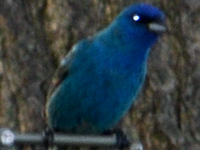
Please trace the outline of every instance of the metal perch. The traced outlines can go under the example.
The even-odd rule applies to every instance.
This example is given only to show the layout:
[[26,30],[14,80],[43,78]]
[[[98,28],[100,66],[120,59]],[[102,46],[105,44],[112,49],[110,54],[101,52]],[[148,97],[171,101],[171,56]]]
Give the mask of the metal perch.
[[[81,146],[87,146],[106,147],[116,147],[117,145],[117,140],[116,135],[106,136],[83,135],[76,135],[58,134],[54,134],[54,137],[52,143],[54,145],[62,145]],[[0,128],[0,148],[3,147],[10,147],[15,145],[16,144],[36,144],[40,145],[44,144],[44,135],[42,134],[35,133],[33,134],[29,133],[21,134],[15,133],[8,129],[4,129]],[[132,142],[129,149],[132,150],[143,150],[143,147],[141,143],[137,141],[133,142]]]

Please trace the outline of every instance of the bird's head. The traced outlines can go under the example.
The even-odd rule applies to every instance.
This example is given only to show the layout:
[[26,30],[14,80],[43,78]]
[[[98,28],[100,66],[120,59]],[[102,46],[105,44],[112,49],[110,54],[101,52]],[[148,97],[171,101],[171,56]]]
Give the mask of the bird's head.
[[139,3],[141,4],[136,4],[128,7],[122,11],[113,23],[120,31],[122,35],[125,39],[129,40],[137,38],[140,40],[142,39],[146,40],[151,41],[150,45],[154,43],[159,35],[164,32],[166,31],[165,18],[165,17],[164,13],[157,8],[151,5],[152,4]]

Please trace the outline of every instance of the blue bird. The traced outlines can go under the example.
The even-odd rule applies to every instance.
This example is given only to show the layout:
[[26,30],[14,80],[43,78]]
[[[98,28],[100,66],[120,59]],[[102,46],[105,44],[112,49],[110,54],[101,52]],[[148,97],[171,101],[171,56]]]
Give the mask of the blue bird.
[[91,37],[82,40],[73,46],[72,50],[68,54],[62,62],[60,67],[57,73],[59,77],[55,82],[55,84],[48,99],[46,110],[48,126],[55,131],[60,131],[69,133],[90,134],[96,134],[101,133],[115,126],[128,110],[135,99],[142,86],[146,73],[147,60],[150,49],[156,42],[160,34],[166,31],[165,20],[165,14],[157,8],[149,4],[140,3],[138,4],[132,5],[124,9],[108,27]]

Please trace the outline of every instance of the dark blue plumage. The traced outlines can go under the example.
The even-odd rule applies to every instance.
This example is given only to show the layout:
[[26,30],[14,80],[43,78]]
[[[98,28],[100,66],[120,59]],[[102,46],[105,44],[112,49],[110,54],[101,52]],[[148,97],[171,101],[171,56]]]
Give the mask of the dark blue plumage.
[[47,114],[49,127],[55,130],[73,133],[82,133],[93,134],[100,133],[116,125],[123,115],[127,112],[140,90],[146,74],[146,65],[150,47],[157,41],[159,34],[165,31],[164,21],[165,17],[161,11],[155,7],[149,4],[138,4],[128,7],[118,15],[116,19],[109,26],[92,37],[83,40],[77,43],[62,62],[61,71],[59,70],[60,77],[55,88],[54,88],[53,93],[49,98],[47,105]]

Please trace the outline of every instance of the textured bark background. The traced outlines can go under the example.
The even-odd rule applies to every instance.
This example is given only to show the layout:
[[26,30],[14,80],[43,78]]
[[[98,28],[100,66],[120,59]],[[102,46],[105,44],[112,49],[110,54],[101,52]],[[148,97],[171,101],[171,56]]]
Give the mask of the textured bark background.
[[[41,115],[44,107],[46,94],[49,84],[61,58],[65,55],[74,43],[83,38],[93,34],[108,25],[113,18],[126,6],[133,3],[142,1],[134,0],[49,0],[1,0],[0,7],[0,126],[7,127],[20,132],[41,132],[45,126],[45,122]],[[124,128],[132,131],[136,138],[140,140],[144,146],[145,150],[200,150],[200,110],[200,54],[200,0],[178,0],[174,1],[170,0],[144,0],[141,2],[149,2],[161,8],[167,14],[167,22],[170,30],[170,34],[164,36],[156,46],[152,49],[149,60],[148,73],[146,81],[142,91],[137,101],[122,122]]]

